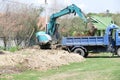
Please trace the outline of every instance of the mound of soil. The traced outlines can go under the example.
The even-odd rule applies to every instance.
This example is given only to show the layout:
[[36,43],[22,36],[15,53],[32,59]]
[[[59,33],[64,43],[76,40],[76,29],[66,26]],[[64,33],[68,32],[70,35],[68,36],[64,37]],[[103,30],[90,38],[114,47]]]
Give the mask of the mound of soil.
[[[68,65],[70,63],[76,62],[80,62],[86,60],[81,56],[79,55],[74,53],[70,53],[66,51],[62,50],[47,50],[31,49],[22,49],[24,50],[16,51],[18,52],[8,54],[8,51],[6,55],[4,50],[4,54],[2,55],[0,55],[0,65],[1,63],[0,67],[2,67],[2,68],[7,66],[8,68],[8,66],[13,67],[18,67],[30,69],[43,70],[51,69],[52,68],[56,68],[62,65]],[[2,73],[1,69],[0,70]],[[19,71],[18,69],[17,71]]]

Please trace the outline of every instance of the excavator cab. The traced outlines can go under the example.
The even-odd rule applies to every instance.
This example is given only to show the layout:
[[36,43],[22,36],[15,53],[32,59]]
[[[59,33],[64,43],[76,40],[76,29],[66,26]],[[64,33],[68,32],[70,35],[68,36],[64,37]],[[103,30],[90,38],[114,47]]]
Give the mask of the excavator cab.
[[[55,35],[51,36],[52,38],[52,44],[55,44],[59,42],[60,38],[59,29],[58,31],[60,24],[59,23],[55,23],[54,26],[54,33],[53,34]],[[47,27],[49,26],[46,26],[47,31],[48,30]]]

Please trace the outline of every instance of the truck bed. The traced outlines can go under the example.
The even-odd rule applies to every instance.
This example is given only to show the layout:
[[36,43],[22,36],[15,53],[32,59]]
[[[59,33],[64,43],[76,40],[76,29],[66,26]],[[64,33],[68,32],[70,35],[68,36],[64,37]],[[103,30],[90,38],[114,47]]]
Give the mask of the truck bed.
[[75,45],[73,46],[77,45],[88,46],[100,45],[104,45],[105,41],[104,37],[99,37],[101,36],[97,37],[99,36],[87,36],[83,37],[63,37],[62,40],[62,45],[65,46],[70,46]]

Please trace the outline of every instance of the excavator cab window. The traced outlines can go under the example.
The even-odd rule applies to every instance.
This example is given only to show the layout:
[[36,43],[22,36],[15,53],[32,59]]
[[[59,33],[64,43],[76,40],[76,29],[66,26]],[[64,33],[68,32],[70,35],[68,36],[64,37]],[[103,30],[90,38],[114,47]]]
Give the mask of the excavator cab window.
[[55,27],[54,26],[55,30],[53,37],[53,42],[56,43],[59,41],[60,37],[59,30],[58,31],[59,27],[60,24],[57,23],[54,25]]
[[61,24],[57,23],[56,22],[55,27],[59,27],[59,25]]

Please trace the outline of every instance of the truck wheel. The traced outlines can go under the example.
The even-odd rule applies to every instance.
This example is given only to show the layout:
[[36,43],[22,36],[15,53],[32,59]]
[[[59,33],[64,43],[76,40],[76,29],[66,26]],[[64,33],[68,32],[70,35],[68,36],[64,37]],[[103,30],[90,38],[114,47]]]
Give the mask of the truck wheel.
[[80,48],[76,48],[74,51],[74,53],[78,53],[80,55],[84,57],[87,57],[88,53],[87,53],[82,49]]
[[117,54],[120,58],[120,48],[118,48],[117,50]]

